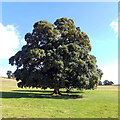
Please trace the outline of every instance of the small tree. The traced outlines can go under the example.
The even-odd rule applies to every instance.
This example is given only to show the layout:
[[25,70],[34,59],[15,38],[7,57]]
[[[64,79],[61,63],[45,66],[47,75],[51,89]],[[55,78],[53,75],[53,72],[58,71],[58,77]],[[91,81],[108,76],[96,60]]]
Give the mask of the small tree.
[[102,85],[102,83],[103,82],[99,81],[99,85]]
[[110,85],[115,84],[111,81],[106,80],[102,83],[104,83],[104,85]]
[[90,50],[91,52],[91,48],[90,41],[88,35],[80,30],[80,27],[76,27],[73,20],[72,19],[64,18],[60,18],[55,21],[54,24],[49,23],[46,21],[39,21],[34,24],[34,28],[32,34],[28,32],[25,36],[26,45],[23,46],[21,51],[19,51],[13,56],[9,59],[9,63],[12,65],[16,65],[17,67],[15,74],[14,72],[17,81],[21,80],[22,81],[18,83],[18,87],[39,87],[45,89],[49,87],[54,89],[54,93],[56,94],[60,94],[59,89],[61,88],[65,88],[69,89],[72,85],[74,88],[78,88],[81,89],[83,88],[88,89],[93,89],[96,83],[97,85],[99,78],[100,80],[103,74],[96,64],[97,61],[95,56],[89,54]]
[[109,85],[109,81],[107,80],[106,79],[103,83],[105,84],[103,85]]
[[6,74],[7,74],[9,79],[12,78],[12,71],[8,70]]
[[109,85],[115,84],[111,81],[109,81]]

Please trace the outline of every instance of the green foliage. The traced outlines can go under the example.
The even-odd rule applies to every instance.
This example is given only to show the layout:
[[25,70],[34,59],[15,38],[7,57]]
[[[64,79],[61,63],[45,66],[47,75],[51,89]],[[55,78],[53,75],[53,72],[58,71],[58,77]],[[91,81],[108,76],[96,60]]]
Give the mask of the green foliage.
[[80,27],[76,27],[73,20],[72,19],[64,18],[60,18],[55,21],[53,25],[52,24],[47,22],[48,21],[39,21],[34,24],[34,28],[32,34],[28,32],[25,36],[26,45],[23,46],[21,51],[19,51],[13,56],[9,59],[9,63],[12,65],[16,65],[17,67],[16,71],[15,72],[15,76],[17,81],[22,80],[18,84],[19,87],[40,87],[45,89],[49,87],[50,88],[68,88],[71,86],[75,87],[73,88],[84,89],[82,88],[89,89],[94,88],[95,84],[99,83],[98,82],[101,78],[103,74],[96,64],[97,61],[95,56],[89,54],[90,50],[91,52],[91,47],[89,38],[87,34],[83,32],[81,32]]
[[6,74],[7,74],[9,79],[14,77],[14,75],[11,70],[8,70]]
[[98,81],[100,82],[97,84],[102,85],[102,81]]
[[115,84],[111,81],[106,80],[102,83],[104,83],[104,85],[110,85]]

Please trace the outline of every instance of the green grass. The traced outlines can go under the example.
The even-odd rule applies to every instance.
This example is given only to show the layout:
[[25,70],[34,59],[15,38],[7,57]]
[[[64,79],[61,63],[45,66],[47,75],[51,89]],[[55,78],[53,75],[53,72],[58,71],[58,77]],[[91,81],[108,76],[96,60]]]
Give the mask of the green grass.
[[[2,80],[7,82],[2,82],[2,117],[5,118],[17,118],[21,117],[30,118],[118,118],[118,89],[117,91],[118,86],[100,86],[96,89],[98,90],[85,90],[81,91],[77,90],[74,90],[73,93],[70,93],[70,96],[53,96],[49,94],[51,94],[53,90],[49,89],[45,90],[46,91],[39,89],[25,89],[21,89],[17,87],[17,83],[4,79]],[[66,94],[64,89],[59,90],[64,94]],[[74,95],[79,95],[77,96],[72,96]]]

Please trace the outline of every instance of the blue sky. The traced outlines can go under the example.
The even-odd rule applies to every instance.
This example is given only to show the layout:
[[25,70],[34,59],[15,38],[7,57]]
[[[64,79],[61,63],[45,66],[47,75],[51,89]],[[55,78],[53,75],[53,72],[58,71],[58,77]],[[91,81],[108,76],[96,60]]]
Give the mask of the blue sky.
[[2,21],[1,26],[0,26],[2,30],[5,29],[3,32],[2,36],[5,32],[6,34],[6,38],[2,37],[3,38],[0,41],[1,46],[3,46],[8,43],[8,45],[3,48],[6,52],[1,51],[0,56],[0,76],[5,76],[6,72],[6,70],[11,69],[13,72],[15,69],[15,67],[13,67],[8,64],[8,60],[11,55],[15,55],[13,54],[22,48],[21,47],[25,44],[24,39],[24,35],[29,32],[32,32],[33,26],[34,23],[41,20],[45,20],[53,24],[55,20],[62,17],[65,17],[73,19],[75,23],[75,25],[80,27],[82,31],[88,34],[92,47],[92,51],[89,53],[96,56],[98,62],[97,63],[99,67],[103,70],[104,74],[102,81],[106,79],[114,81],[116,83],[118,79],[117,77],[118,75],[117,65],[118,59],[118,35],[117,37],[118,32],[116,27],[118,16],[118,3],[116,2],[74,2],[44,2],[15,2],[4,2],[6,3],[2,3]]

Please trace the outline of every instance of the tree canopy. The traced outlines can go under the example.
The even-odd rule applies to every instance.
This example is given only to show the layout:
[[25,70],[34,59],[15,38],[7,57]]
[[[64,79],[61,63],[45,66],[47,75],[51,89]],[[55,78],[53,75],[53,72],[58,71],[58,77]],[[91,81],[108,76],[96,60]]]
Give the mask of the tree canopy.
[[111,81],[106,80],[102,83],[104,83],[104,85],[110,85],[115,84]]
[[32,33],[27,33],[25,36],[26,45],[22,46],[24,47],[8,60],[11,65],[16,65],[17,67],[15,74],[14,72],[17,81],[21,80],[18,84],[18,87],[38,87],[46,89],[47,88],[54,88],[56,94],[59,92],[59,88],[68,88],[72,86],[72,87],[80,89],[85,88],[85,89],[89,89],[94,88],[95,84],[97,84],[101,78],[103,74],[96,64],[97,61],[95,56],[89,54],[91,50],[91,47],[89,38],[87,34],[81,31],[80,27],[76,27],[73,20],[72,19],[64,18],[60,18],[55,21],[54,24],[52,24],[46,21],[39,21],[34,24]]

